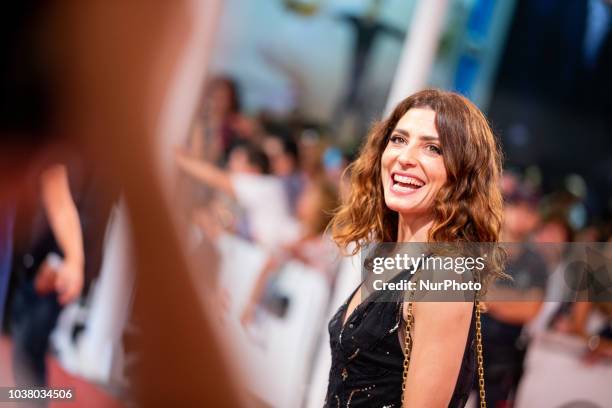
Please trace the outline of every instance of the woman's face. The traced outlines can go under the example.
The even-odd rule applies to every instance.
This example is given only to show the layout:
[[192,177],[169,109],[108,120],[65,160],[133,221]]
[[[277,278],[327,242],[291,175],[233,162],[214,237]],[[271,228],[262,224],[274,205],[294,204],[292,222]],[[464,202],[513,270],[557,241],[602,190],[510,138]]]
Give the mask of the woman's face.
[[388,208],[403,215],[425,215],[431,211],[435,197],[448,178],[443,159],[439,137],[435,124],[435,112],[427,108],[413,108],[408,111],[398,122],[390,137],[387,145],[381,157],[381,170],[385,202]]

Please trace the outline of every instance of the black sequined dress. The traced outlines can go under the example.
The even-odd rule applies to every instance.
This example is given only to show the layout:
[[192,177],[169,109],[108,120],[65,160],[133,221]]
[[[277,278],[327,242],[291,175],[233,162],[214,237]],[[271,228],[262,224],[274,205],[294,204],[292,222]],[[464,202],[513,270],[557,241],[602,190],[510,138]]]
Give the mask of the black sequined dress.
[[[332,362],[325,405],[325,407],[376,407],[397,408],[401,407],[402,382],[404,355],[400,341],[399,332],[405,329],[402,313],[403,293],[375,292],[355,308],[344,325],[343,324],[349,302],[356,290],[339,309],[329,323],[329,327]],[[472,313],[472,321],[459,374],[449,407],[465,407],[473,382],[476,367],[474,334],[475,328],[474,313]]]

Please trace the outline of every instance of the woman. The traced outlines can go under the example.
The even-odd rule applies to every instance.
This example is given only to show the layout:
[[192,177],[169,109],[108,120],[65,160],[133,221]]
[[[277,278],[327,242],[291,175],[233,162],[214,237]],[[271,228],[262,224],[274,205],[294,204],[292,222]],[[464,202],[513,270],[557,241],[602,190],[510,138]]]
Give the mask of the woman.
[[[501,165],[500,150],[485,117],[471,102],[457,94],[435,90],[424,90],[409,97],[399,103],[389,117],[373,128],[358,158],[351,166],[351,190],[348,202],[337,212],[330,225],[334,240],[343,248],[353,244],[354,254],[366,244],[384,242],[498,242],[502,216],[502,197],[498,187]],[[395,302],[374,302],[369,299],[362,303],[360,290],[356,290],[329,323],[332,353],[332,366],[325,406],[460,407],[465,405],[473,379],[478,349],[474,344],[479,311],[476,302],[404,302],[400,295]],[[501,274],[501,252],[496,252],[481,275],[483,285]]]

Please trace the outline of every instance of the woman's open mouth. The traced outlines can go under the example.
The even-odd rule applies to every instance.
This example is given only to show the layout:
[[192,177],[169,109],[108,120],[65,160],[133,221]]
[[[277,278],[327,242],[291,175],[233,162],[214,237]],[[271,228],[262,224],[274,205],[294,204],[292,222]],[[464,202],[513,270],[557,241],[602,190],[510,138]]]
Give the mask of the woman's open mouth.
[[410,193],[414,192],[424,186],[426,183],[421,179],[411,175],[404,175],[396,173],[392,173],[391,177],[392,183],[391,190],[397,193]]

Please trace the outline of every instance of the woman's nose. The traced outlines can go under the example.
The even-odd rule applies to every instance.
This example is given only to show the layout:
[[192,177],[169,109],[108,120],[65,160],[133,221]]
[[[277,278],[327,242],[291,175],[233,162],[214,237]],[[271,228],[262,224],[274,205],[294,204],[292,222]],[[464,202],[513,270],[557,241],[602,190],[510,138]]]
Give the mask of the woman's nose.
[[407,167],[411,167],[416,165],[416,152],[415,152],[413,147],[409,145],[404,147],[398,156],[398,162],[403,166]]

